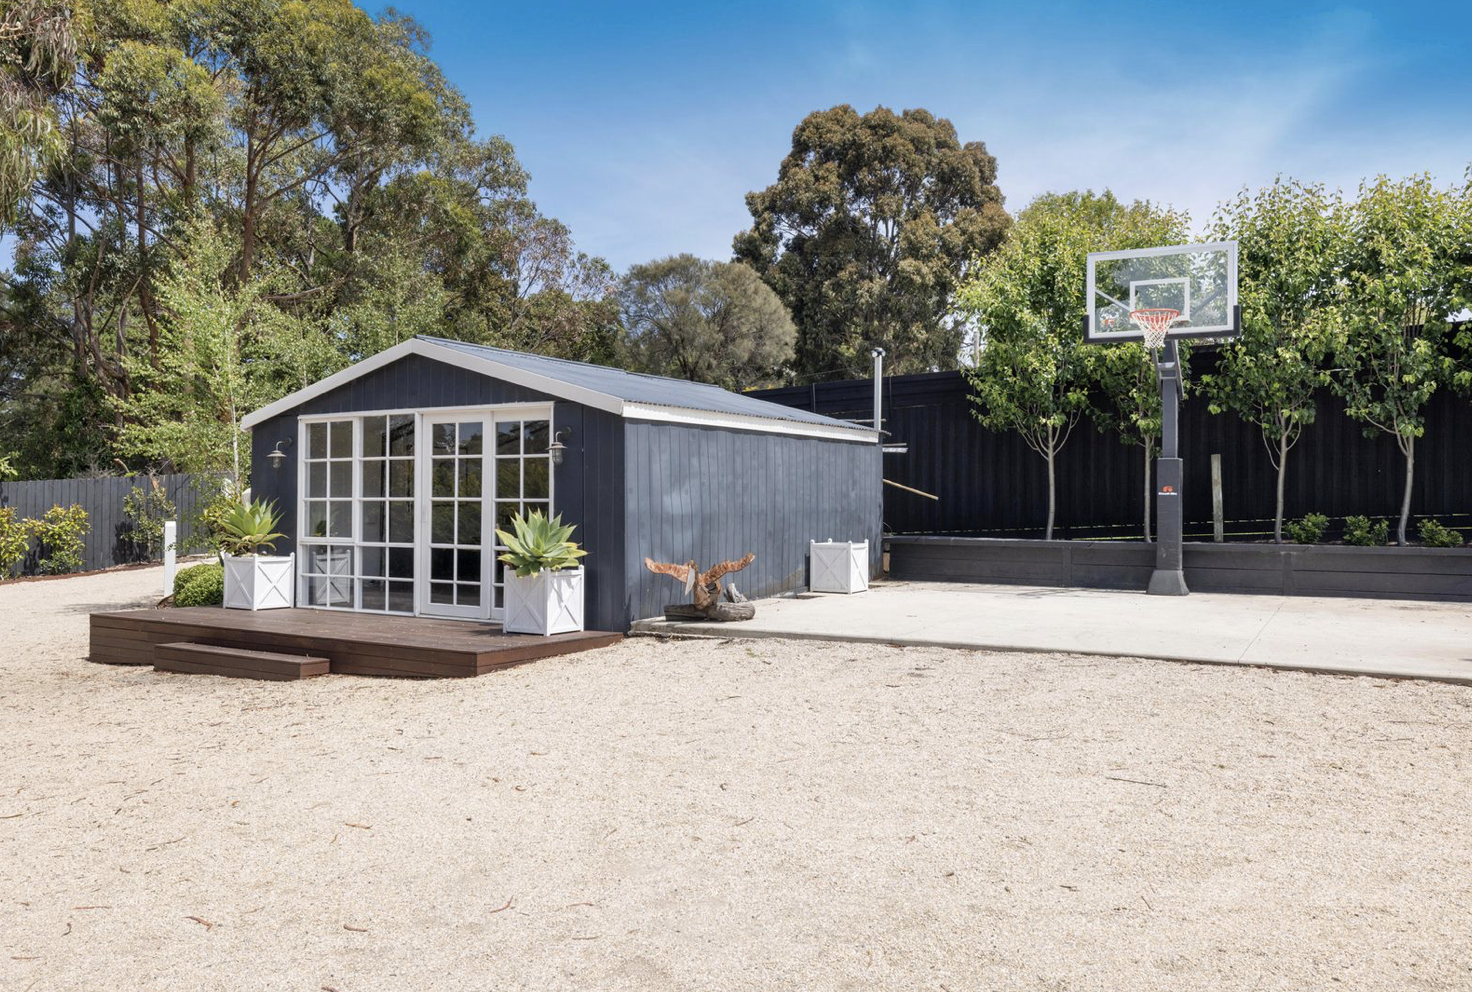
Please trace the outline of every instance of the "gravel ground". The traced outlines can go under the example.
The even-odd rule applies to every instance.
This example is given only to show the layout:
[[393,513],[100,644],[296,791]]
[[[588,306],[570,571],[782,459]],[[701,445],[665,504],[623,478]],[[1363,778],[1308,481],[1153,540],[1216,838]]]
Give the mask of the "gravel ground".
[[1267,990],[1472,989],[1472,800],[1469,795],[1472,688],[1137,661],[778,642],[664,643],[642,640],[465,681],[419,682],[333,677],[287,685],[93,665],[84,660],[88,612],[149,602],[157,570],[0,586],[0,988],[8,990],[295,990],[622,989]]

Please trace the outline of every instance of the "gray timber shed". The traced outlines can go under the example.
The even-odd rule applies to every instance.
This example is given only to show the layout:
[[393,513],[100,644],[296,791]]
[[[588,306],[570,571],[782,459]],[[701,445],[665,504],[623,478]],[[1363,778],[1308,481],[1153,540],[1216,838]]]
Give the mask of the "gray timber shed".
[[250,414],[243,423],[252,433],[252,494],[276,501],[282,513],[280,552],[298,553],[298,606],[494,620],[500,617],[502,584],[493,531],[516,513],[539,509],[561,514],[586,550],[586,623],[589,628],[621,631],[686,596],[673,579],[646,571],[644,557],[702,566],[754,552],[755,562],[735,578],[744,594],[757,598],[806,589],[809,540],[870,541],[871,574],[879,567],[881,516],[881,451],[875,430],[702,384],[437,338],[413,338]]

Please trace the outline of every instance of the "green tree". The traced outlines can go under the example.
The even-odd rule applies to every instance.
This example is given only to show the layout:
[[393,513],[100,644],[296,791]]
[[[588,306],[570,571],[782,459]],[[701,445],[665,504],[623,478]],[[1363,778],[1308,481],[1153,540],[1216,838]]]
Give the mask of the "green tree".
[[713,262],[682,254],[632,267],[623,279],[619,299],[624,334],[622,346],[623,362],[630,369],[722,385],[739,389],[772,380],[792,361],[796,330],[782,301],[746,264]]
[[28,196],[31,185],[43,170],[63,156],[66,143],[52,101],[70,85],[77,61],[77,39],[85,13],[80,4],[54,0],[8,0],[0,9],[0,234],[14,218],[16,207]]
[[812,113],[798,125],[774,186],[746,195],[753,226],[734,239],[735,257],[753,267],[788,306],[798,330],[795,370],[804,377],[837,378],[866,359],[871,348],[883,346],[896,373],[955,367],[964,329],[953,307],[953,294],[974,261],[1000,244],[1009,222],[996,181],[997,163],[980,141],[961,144],[951,123],[920,108],[897,114],[881,106],[862,116],[848,105]]
[[1255,193],[1244,190],[1218,210],[1211,229],[1214,239],[1239,242],[1239,301],[1242,311],[1242,333],[1221,345],[1218,371],[1202,378],[1212,413],[1231,411],[1259,429],[1276,473],[1274,541],[1282,543],[1285,489],[1290,452],[1316,414],[1315,392],[1328,382],[1329,341],[1323,317],[1332,300],[1344,241],[1342,203],[1322,186],[1280,179]]
[[1367,438],[1386,433],[1394,439],[1406,462],[1396,541],[1405,545],[1413,488],[1416,440],[1425,433],[1424,407],[1439,386],[1459,384],[1457,366],[1449,348],[1454,333],[1449,320],[1472,303],[1472,195],[1467,188],[1441,189],[1425,174],[1398,181],[1382,177],[1361,186],[1356,201],[1348,207],[1345,248],[1329,318],[1334,336],[1335,367],[1332,382],[1350,416],[1363,422]]
[[203,222],[190,231],[187,252],[178,259],[159,288],[166,315],[161,331],[163,345],[157,365],[138,359],[129,359],[135,389],[121,404],[126,420],[119,439],[120,451],[187,472],[228,472],[232,479],[242,480],[248,467],[248,437],[240,425],[241,418],[270,398],[261,378],[249,374],[254,348],[264,337],[260,325],[275,316],[263,299],[269,284],[259,279],[237,287],[230,275],[236,247]]
[[1185,237],[1186,216],[1146,202],[1123,204],[1109,191],[1042,195],[1021,212],[1001,248],[986,259],[957,296],[972,322],[983,329],[984,341],[975,367],[965,371],[972,384],[978,419],[992,430],[1017,430],[1047,463],[1049,500],[1046,534],[1051,538],[1056,507],[1056,456],[1081,416],[1091,416],[1102,429],[1117,431],[1123,442],[1141,444],[1145,462],[1145,535],[1150,533],[1149,465],[1159,439],[1159,399],[1154,370],[1144,349],[1137,343],[1095,347],[1084,345],[1080,319],[1086,310],[1086,261],[1089,252],[1177,243]]

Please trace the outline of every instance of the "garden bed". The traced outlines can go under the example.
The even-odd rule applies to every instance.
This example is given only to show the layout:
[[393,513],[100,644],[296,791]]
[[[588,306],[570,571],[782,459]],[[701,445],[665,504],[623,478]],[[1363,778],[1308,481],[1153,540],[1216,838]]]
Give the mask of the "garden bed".
[[[1364,547],[1329,545],[1187,543],[1183,550],[1186,581],[1192,591],[1318,596],[1343,596],[1472,602],[1472,550],[1416,547]],[[903,579],[1144,590],[1154,567],[1155,545],[1142,542],[1021,540],[926,536],[887,538],[891,577]]]

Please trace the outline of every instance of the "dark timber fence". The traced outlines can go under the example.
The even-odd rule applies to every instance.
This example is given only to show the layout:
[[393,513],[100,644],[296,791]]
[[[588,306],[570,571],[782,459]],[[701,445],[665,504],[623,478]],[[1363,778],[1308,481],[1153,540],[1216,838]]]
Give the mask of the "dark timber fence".
[[[135,539],[134,522],[124,513],[124,499],[133,488],[150,489],[151,484],[147,476],[0,482],[0,506],[13,508],[20,518],[39,518],[54,506],[80,505],[87,513],[89,526],[85,539],[84,568],[90,571],[145,560],[146,556]],[[157,475],[157,483],[176,507],[181,549],[191,537],[190,524],[197,514],[199,496],[191,474]],[[27,562],[28,570],[34,562]]]
[[[883,387],[886,442],[906,444],[908,451],[884,455],[884,478],[940,497],[935,501],[884,485],[884,520],[887,533],[1041,537],[1047,510],[1046,463],[1015,434],[986,431],[973,417],[968,384],[959,371],[885,378]],[[1390,437],[1365,438],[1362,424],[1345,416],[1342,402],[1325,390],[1317,399],[1317,416],[1290,454],[1284,509],[1289,520],[1314,512],[1330,516],[1332,539],[1348,515],[1394,518],[1399,512],[1405,461]],[[1221,454],[1224,514],[1228,539],[1259,540],[1272,529],[1276,476],[1259,431],[1230,413],[1212,415],[1203,396],[1191,395],[1181,410],[1181,448],[1185,463],[1184,496],[1188,538],[1212,539],[1211,454]],[[1143,496],[1142,452],[1082,420],[1058,456],[1056,538],[1140,537]],[[1449,391],[1437,391],[1426,411],[1426,435],[1417,441],[1413,517],[1433,517],[1472,536],[1472,402]],[[872,380],[855,380],[760,391],[752,396],[848,420],[872,418]],[[1193,375],[1207,371],[1215,357],[1209,352],[1192,356]]]

